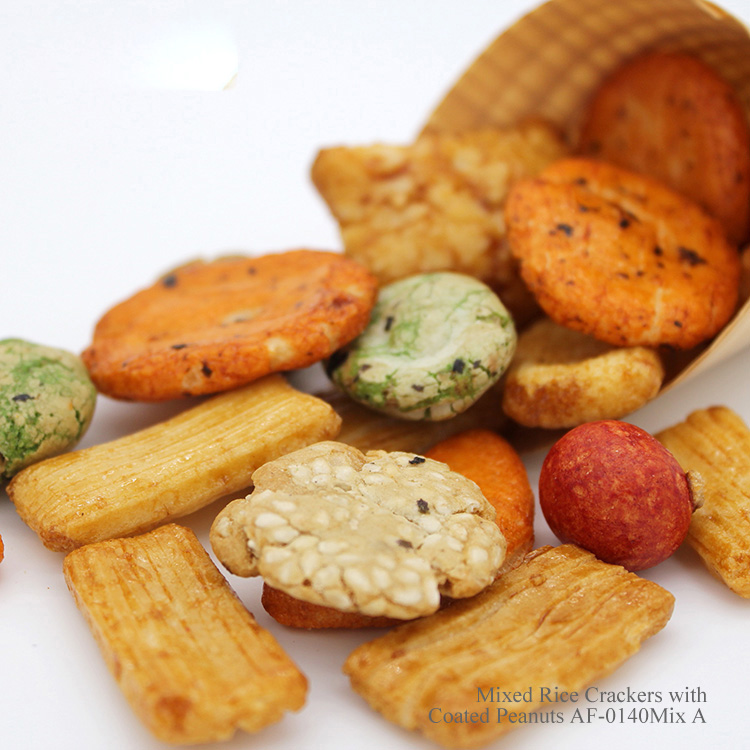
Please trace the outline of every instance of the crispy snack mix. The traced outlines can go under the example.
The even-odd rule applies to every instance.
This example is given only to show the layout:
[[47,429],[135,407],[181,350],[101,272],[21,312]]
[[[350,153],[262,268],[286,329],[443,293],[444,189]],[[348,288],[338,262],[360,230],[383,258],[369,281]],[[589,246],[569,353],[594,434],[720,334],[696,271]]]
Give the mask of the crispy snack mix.
[[100,648],[106,662],[136,714],[157,738],[168,743],[190,744],[214,742],[230,738],[238,728],[252,733],[280,720],[286,712],[303,708],[308,682],[269,632],[260,627],[241,603],[191,530],[172,524],[138,537],[111,540],[88,545],[69,553],[64,560],[65,579]]
[[[381,637],[356,648],[343,665],[354,690],[387,719],[404,728],[417,731],[446,748],[479,748],[519,725],[493,719],[497,704],[482,704],[477,690],[488,696],[494,690],[523,693],[531,687],[531,700],[514,703],[513,710],[529,714],[541,706],[540,688],[555,686],[562,691],[576,691],[609,674],[640,649],[642,642],[663,628],[672,614],[674,597],[660,586],[617,567],[600,562],[593,555],[570,544],[555,548],[542,548],[530,554],[526,561],[474,598],[455,603],[432,616],[400,626]],[[440,720],[443,715],[486,709],[494,713],[492,722],[449,722]]]

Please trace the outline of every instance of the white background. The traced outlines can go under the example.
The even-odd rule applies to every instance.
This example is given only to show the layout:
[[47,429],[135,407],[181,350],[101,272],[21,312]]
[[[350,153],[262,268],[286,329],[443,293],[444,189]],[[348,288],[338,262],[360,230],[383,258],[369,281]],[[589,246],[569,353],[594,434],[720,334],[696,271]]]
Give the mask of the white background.
[[[311,161],[319,147],[342,143],[405,142],[411,139],[460,73],[501,30],[533,5],[525,2],[427,0],[347,2],[86,2],[14,1],[0,6],[0,337],[19,337],[80,352],[88,342],[94,323],[107,308],[185,260],[239,250],[258,253],[304,247],[339,249],[338,231],[307,177]],[[0,497],[0,529],[7,555],[0,565],[0,744],[3,748],[119,750],[162,748],[135,719],[107,670],[61,578],[62,555],[45,550],[4,496]],[[640,743],[684,750],[718,744],[736,748],[748,725],[745,690],[750,660],[746,646],[748,604],[712,579],[689,549],[681,549],[674,558],[644,574],[676,594],[675,614],[667,627],[612,676],[598,683],[601,689],[672,690],[701,687],[707,698],[700,706],[706,724],[572,726],[570,707],[563,725],[520,728],[492,747],[629,748]],[[256,736],[242,734],[220,747],[273,750],[319,748],[427,748],[433,745],[388,724],[351,691],[340,667],[351,649],[373,633],[299,632],[278,627],[260,608],[258,581],[229,579],[257,620],[271,629],[311,681],[307,707]],[[628,419],[653,432],[683,419],[690,410],[724,402],[750,422],[750,399],[746,383],[750,354],[747,349],[724,364],[663,396]],[[123,405],[101,397],[85,446],[128,433],[174,412],[174,406]],[[209,508],[184,520],[204,540],[217,509]],[[722,5],[744,21],[750,20],[748,3],[735,0]],[[534,487],[543,453],[525,457]],[[556,542],[538,516],[537,543]],[[220,90],[232,74],[233,58],[239,63],[234,87]],[[221,68],[208,82],[200,78],[216,64]],[[198,71],[184,58],[202,54]]]

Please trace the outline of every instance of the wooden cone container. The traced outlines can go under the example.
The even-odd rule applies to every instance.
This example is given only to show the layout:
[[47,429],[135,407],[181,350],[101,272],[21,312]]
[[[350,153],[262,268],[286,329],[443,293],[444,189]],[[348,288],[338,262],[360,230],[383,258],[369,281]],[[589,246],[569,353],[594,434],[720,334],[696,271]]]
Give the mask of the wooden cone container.
[[[589,0],[551,0],[525,16],[500,35],[463,74],[427,121],[423,131],[459,132],[490,125],[509,126],[528,117],[542,116],[561,126],[575,146],[579,122],[588,100],[605,77],[628,59],[648,50],[685,51],[701,58],[734,87],[750,120],[750,34],[745,26],[716,5],[700,0]],[[662,391],[732,356],[750,342],[750,300],[746,301],[726,326],[710,343],[691,353]]]

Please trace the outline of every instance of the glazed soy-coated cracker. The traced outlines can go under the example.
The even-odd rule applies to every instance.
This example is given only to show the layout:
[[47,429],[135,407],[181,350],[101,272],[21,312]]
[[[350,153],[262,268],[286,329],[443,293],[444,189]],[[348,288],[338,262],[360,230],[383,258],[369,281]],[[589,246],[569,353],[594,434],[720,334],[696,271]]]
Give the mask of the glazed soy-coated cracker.
[[191,395],[206,395],[238,387],[271,373],[305,367],[326,357],[356,336],[365,326],[376,295],[376,279],[362,266],[338,253],[308,250],[298,250],[258,257],[227,257],[208,262],[199,261],[179,268],[109,310],[97,323],[91,344],[81,355],[99,391],[115,398],[156,402]]
[[692,412],[685,421],[659,432],[656,437],[676,458],[684,470],[699,473],[704,481],[703,492],[704,504],[693,513],[686,540],[698,553],[710,571],[736,593],[745,598],[750,597],[750,430],[739,416],[727,407],[717,406]]
[[290,386],[282,375],[274,374],[234,391],[218,394],[168,420],[122,438],[69,453],[29,466],[14,477],[7,490],[21,518],[37,533],[47,548],[65,552],[84,544],[143,531],[199,509],[220,498],[250,486],[252,472],[267,461],[308,444],[335,437],[341,421],[329,405]]
[[737,244],[747,238],[750,221],[750,135],[743,106],[735,92],[711,67],[695,56],[681,52],[654,51],[638,56],[618,69],[604,81],[587,106],[580,136],[580,149],[583,153],[656,178],[692,199],[721,221],[730,240]]
[[178,744],[208,743],[230,738],[238,728],[252,733],[280,720],[286,712],[300,710],[306,700],[307,680],[269,632],[260,627],[233,592],[192,531],[172,523],[141,536],[89,544],[66,555],[63,572],[69,588],[92,631],[107,664],[136,714],[160,741]]
[[557,429],[573,427],[588,421],[620,418],[642,407],[658,394],[665,376],[665,370],[658,351],[645,347],[616,347],[560,325],[547,318],[542,318],[525,329],[519,336],[516,351],[503,383],[502,408],[509,417],[523,426]]
[[[531,553],[523,564],[509,572],[475,598],[456,603],[434,615],[398,627],[379,638],[355,648],[343,665],[354,690],[385,718],[406,729],[417,731],[446,748],[479,748],[520,724],[495,720],[497,704],[478,702],[478,689],[525,693],[531,688],[531,699],[514,702],[513,711],[528,714],[541,707],[540,689],[555,686],[562,691],[577,691],[610,673],[638,651],[643,641],[663,628],[671,616],[675,598],[666,590],[617,566],[607,565],[573,544],[543,549]],[[491,721],[461,722],[435,721],[437,711],[442,715],[486,710],[492,713]]]
[[577,157],[554,162],[536,178],[519,181],[511,189],[505,209],[512,252],[520,259],[522,276],[542,308],[555,322],[617,346],[666,346],[687,350],[717,334],[735,311],[738,296],[740,265],[738,250],[730,245],[720,224],[688,199],[651,178],[602,162]]

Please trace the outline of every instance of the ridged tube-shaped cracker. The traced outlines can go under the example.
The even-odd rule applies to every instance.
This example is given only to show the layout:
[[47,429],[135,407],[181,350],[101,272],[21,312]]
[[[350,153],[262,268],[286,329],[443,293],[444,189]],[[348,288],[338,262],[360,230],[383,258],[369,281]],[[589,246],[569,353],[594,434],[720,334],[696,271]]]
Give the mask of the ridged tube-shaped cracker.
[[97,542],[68,553],[63,565],[66,581],[100,648],[108,666],[136,714],[156,737],[168,743],[194,744],[228,739],[239,728],[251,733],[280,720],[287,710],[300,710],[306,699],[307,681],[270,633],[255,623],[191,530],[172,523],[137,537]]
[[8,487],[8,493],[22,519],[38,534],[46,547],[58,551],[69,551],[83,544],[145,531],[163,522],[195,511],[224,496],[249,487],[253,471],[265,462],[315,442],[336,437],[341,420],[332,408],[321,400],[292,388],[282,375],[271,375],[246,387],[220,394],[166,421],[119,439],[42,461],[19,472]]
[[[448,749],[480,747],[518,725],[496,720],[495,705],[483,702],[479,690],[487,697],[491,691],[525,692],[531,687],[531,700],[513,703],[513,711],[529,714],[542,705],[540,689],[557,687],[561,691],[576,691],[610,673],[640,648],[642,641],[661,630],[670,618],[675,599],[668,591],[617,566],[601,563],[590,553],[570,544],[554,548],[544,547],[530,554],[521,566],[509,572],[475,598],[459,601],[431,616],[402,626],[352,651],[343,668],[355,690],[389,720],[405,728],[415,730]],[[490,722],[435,722],[436,713],[475,712],[489,706]]]
[[750,598],[750,429],[736,413],[723,405],[692,412],[685,421],[658,433],[656,437],[675,457],[685,471],[696,471],[703,479],[704,504],[693,513],[686,540],[698,553],[710,571],[736,593],[745,598]]

